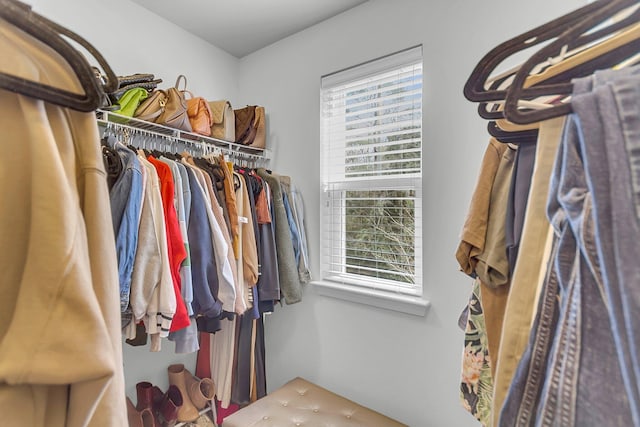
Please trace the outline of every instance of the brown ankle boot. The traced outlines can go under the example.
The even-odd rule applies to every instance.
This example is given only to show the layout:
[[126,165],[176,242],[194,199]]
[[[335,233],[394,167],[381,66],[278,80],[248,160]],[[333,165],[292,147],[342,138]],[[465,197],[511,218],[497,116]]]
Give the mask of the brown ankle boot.
[[153,414],[150,408],[145,408],[141,411],[137,410],[129,398],[127,396],[126,400],[127,404],[127,412],[129,424],[129,427],[157,427]]
[[177,387],[181,393],[183,398],[183,402],[178,412],[178,422],[191,422],[196,420],[199,415],[199,411],[194,405],[189,396],[188,387],[187,388],[185,369],[183,364],[175,364],[168,367],[168,371],[169,383],[173,386]]
[[152,391],[154,386],[149,382],[140,382],[136,384],[137,400],[136,410],[140,411],[147,409],[152,410],[153,406],[153,395]]
[[209,378],[204,378],[200,379],[194,376],[185,368],[185,375],[189,396],[192,402],[197,409],[200,410],[204,409],[207,404],[215,397],[215,391],[214,382]]

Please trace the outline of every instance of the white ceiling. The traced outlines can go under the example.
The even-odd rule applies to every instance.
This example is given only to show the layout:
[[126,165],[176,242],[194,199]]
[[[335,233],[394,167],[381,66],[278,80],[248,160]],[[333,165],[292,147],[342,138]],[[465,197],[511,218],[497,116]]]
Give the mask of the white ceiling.
[[235,56],[240,58],[295,33],[347,10],[367,0],[195,0],[131,0]]

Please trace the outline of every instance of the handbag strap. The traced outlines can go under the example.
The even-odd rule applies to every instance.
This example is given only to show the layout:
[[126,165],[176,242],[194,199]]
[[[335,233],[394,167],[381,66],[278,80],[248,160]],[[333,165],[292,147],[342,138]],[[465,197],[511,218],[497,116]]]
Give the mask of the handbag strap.
[[183,79],[184,81],[184,88],[181,90],[185,91],[187,86],[187,81],[186,76],[185,76],[181,74],[181,75],[178,76],[174,87],[179,90],[180,90],[179,87],[180,80]]
[[185,89],[181,91],[185,96],[185,100],[187,99],[186,95],[188,94],[190,99],[194,99],[195,98],[192,92],[188,90]]

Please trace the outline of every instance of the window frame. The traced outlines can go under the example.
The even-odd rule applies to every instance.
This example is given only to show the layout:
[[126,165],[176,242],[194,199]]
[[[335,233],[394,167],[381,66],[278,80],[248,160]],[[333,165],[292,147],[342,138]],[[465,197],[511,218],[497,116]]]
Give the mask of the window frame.
[[[421,76],[419,137],[420,147],[419,153],[420,170],[405,176],[400,175],[364,177],[360,179],[349,179],[345,178],[341,181],[328,183],[325,154],[327,149],[326,142],[323,93],[327,90],[365,79],[369,76],[382,74],[391,70],[416,64],[422,65],[422,46],[416,46],[321,77],[320,99],[321,171],[321,217],[320,224],[321,280],[313,282],[319,294],[417,315],[425,315],[429,302],[424,299],[422,260],[422,164],[422,143],[423,139],[422,124],[422,97],[424,90],[423,80]],[[329,272],[327,257],[335,257],[339,249],[335,249],[328,254],[325,245],[328,234],[342,234],[332,239],[346,245],[346,231],[337,229],[327,232],[326,214],[328,209],[327,196],[337,191],[362,191],[373,178],[378,183],[385,183],[384,188],[393,191],[400,189],[414,191],[413,201],[413,235],[414,249],[413,253],[414,283],[410,285],[395,281],[351,273]],[[340,265],[348,267],[346,253],[342,253],[344,261]],[[347,216],[343,205],[341,216]]]

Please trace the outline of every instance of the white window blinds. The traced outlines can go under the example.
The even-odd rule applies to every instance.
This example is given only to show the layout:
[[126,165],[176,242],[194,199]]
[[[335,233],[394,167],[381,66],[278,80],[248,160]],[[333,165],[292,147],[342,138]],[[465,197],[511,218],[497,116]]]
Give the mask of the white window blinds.
[[321,137],[323,198],[322,243],[323,279],[411,294],[421,294],[421,250],[422,56],[421,47],[416,47],[324,77],[321,83]]

